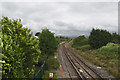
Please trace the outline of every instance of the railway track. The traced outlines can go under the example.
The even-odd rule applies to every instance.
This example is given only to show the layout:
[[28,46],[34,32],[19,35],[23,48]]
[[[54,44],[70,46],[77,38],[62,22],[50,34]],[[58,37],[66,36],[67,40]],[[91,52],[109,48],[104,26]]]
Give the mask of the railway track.
[[[78,73],[76,71],[73,67],[73,65],[71,65],[70,61],[68,59],[65,54],[65,52],[62,45],[61,44],[61,48],[62,54],[61,54],[63,59],[62,62],[62,66],[65,72],[66,72],[66,76],[67,80],[75,80],[73,79],[77,80],[80,80],[79,77]],[[65,67],[66,65],[66,69]],[[63,53],[64,53],[64,54],[63,55]],[[64,63],[64,64],[63,65],[63,63]],[[69,75],[69,76],[68,77],[68,75]]]
[[75,54],[72,50],[71,52],[71,49],[68,47],[66,47],[66,43],[64,43],[62,44],[64,52],[64,53],[67,58],[75,70],[78,75],[79,79],[84,80],[104,80],[104,78],[96,72],[82,60],[76,55]]

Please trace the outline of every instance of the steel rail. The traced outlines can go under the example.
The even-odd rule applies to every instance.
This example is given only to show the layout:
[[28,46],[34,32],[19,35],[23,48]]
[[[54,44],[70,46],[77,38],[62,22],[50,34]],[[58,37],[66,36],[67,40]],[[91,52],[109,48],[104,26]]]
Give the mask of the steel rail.
[[[76,56],[74,52],[69,49],[71,48],[67,48],[67,50],[69,50],[71,54],[72,55],[73,55],[75,60],[78,62],[76,59],[76,58],[84,65],[89,69],[95,74],[99,77],[100,80],[104,80],[104,78],[96,72],[89,66],[82,60],[77,56]],[[91,74],[82,66],[80,67],[83,67],[84,70],[94,79]],[[64,47],[65,47],[65,46],[64,45]]]
[[[86,80],[86,79],[80,71],[79,73],[79,71],[73,62],[69,57],[68,54],[65,53],[67,53],[65,49],[65,48],[63,48],[64,52],[64,53],[71,64],[79,76],[80,79],[82,80]],[[62,46],[64,47],[64,45]]]

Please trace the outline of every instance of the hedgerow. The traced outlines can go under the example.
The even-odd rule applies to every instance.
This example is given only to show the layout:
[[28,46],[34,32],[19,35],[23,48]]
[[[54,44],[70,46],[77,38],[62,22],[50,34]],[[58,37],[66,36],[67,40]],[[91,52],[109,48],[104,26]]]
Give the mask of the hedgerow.
[[0,21],[0,23],[2,30],[2,40],[3,44],[2,49],[2,61],[5,61],[3,65],[2,66],[2,77],[5,78],[29,78],[33,73],[34,75],[35,65],[38,61],[39,56],[41,52],[38,48],[39,46],[39,40],[36,40],[35,37],[33,37],[30,29],[23,27],[22,23],[21,25],[21,21],[20,19],[14,20],[14,19],[12,20],[7,17],[3,17]]

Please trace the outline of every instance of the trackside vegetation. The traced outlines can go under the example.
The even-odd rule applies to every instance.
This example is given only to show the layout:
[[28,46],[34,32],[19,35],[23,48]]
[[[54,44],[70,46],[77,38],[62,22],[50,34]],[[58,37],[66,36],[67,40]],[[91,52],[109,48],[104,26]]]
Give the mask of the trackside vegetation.
[[38,34],[40,35],[38,35],[40,43],[39,44],[40,49],[42,52],[42,54],[47,54],[48,56],[54,54],[54,53],[57,49],[57,45],[58,45],[53,33],[52,33],[47,29],[43,29],[41,33]]
[[[28,79],[35,75],[36,74],[44,63],[45,62],[46,63],[42,74],[42,79],[50,79],[49,77],[49,73],[52,72],[53,72],[54,75],[53,80],[57,78],[57,74],[56,74],[55,70],[57,70],[60,64],[58,62],[56,58],[56,54],[58,53],[58,45],[62,42],[69,42],[71,49],[73,49],[73,50],[91,63],[98,66],[103,67],[111,74],[117,78],[120,78],[120,74],[118,71],[120,65],[119,63],[119,59],[120,55],[117,53],[120,53],[120,35],[116,33],[111,33],[106,30],[100,29],[92,29],[88,38],[83,35],[81,35],[73,39],[72,39],[68,37],[60,36],[56,36],[55,38],[54,33],[53,33],[48,29],[42,29],[42,31],[41,32],[37,32],[34,36],[30,29],[29,29],[25,27],[21,24],[21,19],[11,19],[7,17],[2,17],[0,20],[0,77],[1,75],[0,80],[1,78],[5,79],[9,78],[14,79],[20,78],[20,79],[24,78]],[[36,35],[39,38],[37,39],[36,40]]]
[[73,38],[73,42],[72,47],[73,47],[79,50],[85,51],[90,49],[90,47],[89,43],[88,38],[87,38],[83,35],[78,37],[74,39]]
[[58,45],[53,33],[52,33],[47,29],[43,29],[42,32],[38,32],[34,35],[38,36],[39,39],[38,39],[40,43],[39,44],[39,49],[41,50],[41,54],[39,60],[39,64],[42,64],[44,60],[45,59],[52,55],[53,56],[57,49],[57,45]]
[[58,44],[62,42],[67,41],[68,42],[72,40],[71,38],[62,36],[57,36],[55,37],[56,39]]
[[119,58],[120,54],[119,56],[120,48],[120,35],[119,35],[116,33],[110,33],[106,30],[99,29],[95,29],[93,28],[88,38],[85,38],[84,35],[77,37],[70,42],[70,44],[73,48],[72,49],[77,53],[83,57],[91,63],[98,66],[103,67],[108,71],[108,73],[112,74],[114,77],[119,78],[120,78],[120,74],[118,70],[120,65],[119,62]]
[[2,47],[3,45],[2,40],[2,36],[1,27],[0,29],[0,79],[2,79],[2,63],[4,63],[4,61],[2,61]]
[[45,80],[43,79],[46,78],[44,79],[49,78],[49,74],[51,71],[55,74],[53,75],[57,75],[56,72],[53,71],[56,70],[59,66],[59,64],[56,58],[53,57],[57,54],[57,50],[58,42],[54,36],[54,33],[52,33],[47,29],[43,29],[42,32],[38,32],[34,35],[38,36],[39,39],[38,39],[40,43],[39,42],[39,47],[41,51],[41,53],[38,64],[36,65],[41,66],[39,65],[43,64],[44,60],[47,59],[46,66],[46,70],[42,78],[44,78],[42,79]]
[[119,58],[118,49],[120,46],[119,44],[109,43],[105,46],[103,46],[100,48],[95,52],[95,56],[99,58],[98,59],[102,62],[103,60],[103,64],[99,65],[102,66],[104,66],[108,72],[113,74],[115,77],[119,77],[120,79],[120,74],[118,70],[119,66],[120,66],[119,63]]
[[90,46],[95,49],[99,48],[106,45],[108,43],[112,41],[112,37],[110,33],[108,31],[100,29],[102,30],[99,29],[96,29],[95,31],[94,27],[90,33],[89,40],[89,42]]
[[2,57],[2,59],[0,59],[0,65],[2,69],[1,74],[2,78],[31,78],[38,70],[46,59],[47,59],[46,68],[46,70],[55,69],[56,69],[59,67],[59,63],[57,61],[54,57],[55,53],[57,50],[58,43],[53,33],[52,33],[47,29],[43,29],[42,32],[40,32],[36,33],[38,37],[38,39],[36,39],[31,31],[31,29],[25,28],[21,23],[21,19],[16,19],[16,20],[8,18],[9,17],[3,17],[0,21],[1,30],[0,33],[0,47],[3,49],[0,49],[0,50],[2,53],[1,55],[0,53],[0,57]]
[[34,36],[32,36],[31,30],[27,28],[23,27],[22,23],[21,25],[21,20],[19,19],[16,20],[12,19],[14,20],[7,18],[9,17],[3,17],[0,21],[0,24],[2,27],[1,26],[2,30],[2,40],[3,44],[2,49],[2,61],[4,61],[4,63],[2,65],[2,78],[29,78],[33,73],[34,75],[35,68],[35,64],[39,62],[38,61],[39,56],[41,53],[40,49],[38,49],[39,47],[39,40],[36,40]]

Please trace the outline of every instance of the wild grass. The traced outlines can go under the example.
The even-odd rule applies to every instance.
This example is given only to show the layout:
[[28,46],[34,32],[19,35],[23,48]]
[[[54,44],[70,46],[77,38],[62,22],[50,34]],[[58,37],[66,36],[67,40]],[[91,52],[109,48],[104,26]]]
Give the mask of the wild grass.
[[84,58],[89,62],[93,64],[98,66],[103,67],[107,70],[107,72],[113,75],[114,77],[119,78],[120,78],[120,74],[118,70],[119,66],[120,66],[119,63],[119,59],[118,59],[120,54],[118,53],[120,48],[120,45],[119,44],[109,43],[107,45],[100,48],[96,50],[92,50],[84,51],[78,50],[74,48],[72,48],[74,51]]
[[47,70],[51,70],[56,69],[59,67],[59,61],[58,63],[57,58],[56,60],[54,56],[50,56],[47,61],[46,66]]
[[58,54],[56,53],[58,52],[54,53],[54,55],[49,56],[46,63],[46,70],[42,78],[44,80],[49,80],[50,78],[49,77],[49,73],[53,73],[54,76],[53,76],[52,80],[55,80],[56,79],[58,75],[55,71],[58,69],[56,68],[59,68],[59,64],[60,65],[58,61],[57,62],[57,58],[54,57]]
[[81,47],[76,47],[76,49],[83,51],[91,50],[90,49],[90,45],[88,43],[87,45],[79,46]]

